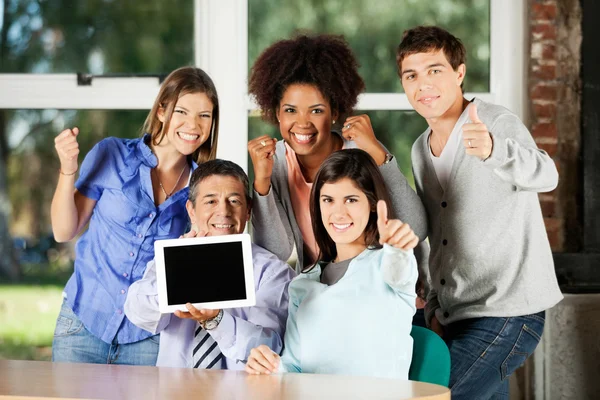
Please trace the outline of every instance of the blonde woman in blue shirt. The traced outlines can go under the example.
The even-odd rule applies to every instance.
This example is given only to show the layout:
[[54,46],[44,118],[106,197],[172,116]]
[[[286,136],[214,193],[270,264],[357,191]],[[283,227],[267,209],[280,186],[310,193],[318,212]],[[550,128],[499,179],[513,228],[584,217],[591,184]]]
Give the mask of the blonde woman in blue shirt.
[[415,307],[415,285],[418,275],[416,261],[412,250],[420,240],[408,225],[389,216],[390,202],[382,176],[373,159],[364,151],[355,148],[336,152],[326,159],[316,176],[311,193],[310,209],[313,227],[320,251],[319,261],[292,281],[289,288],[289,313],[284,341],[285,346],[281,358],[265,345],[252,349],[245,370],[252,374],[268,374],[276,372],[298,372],[355,375],[407,379],[411,360],[413,343],[410,334]]
[[218,137],[219,107],[216,89],[210,77],[199,68],[185,67],[173,71],[165,80],[144,125],[145,135],[138,139],[107,138],[99,142],[86,156],[81,166],[77,181],[79,146],[77,142],[78,128],[64,130],[55,138],[55,146],[61,163],[59,178],[51,209],[52,228],[57,242],[68,242],[90,225],[77,242],[74,271],[63,292],[64,301],[55,328],[52,355],[53,361],[155,365],[158,351],[158,337],[132,324],[124,314],[123,309],[129,286],[143,276],[147,264],[154,256],[154,240],[180,237],[188,223],[186,208],[189,177],[197,164],[215,158]]

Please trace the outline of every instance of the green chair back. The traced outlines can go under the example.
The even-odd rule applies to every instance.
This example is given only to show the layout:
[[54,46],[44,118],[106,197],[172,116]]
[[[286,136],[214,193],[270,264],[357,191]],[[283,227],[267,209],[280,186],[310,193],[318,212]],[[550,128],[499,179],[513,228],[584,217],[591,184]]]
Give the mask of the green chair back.
[[414,342],[411,366],[409,372],[409,379],[415,381],[427,382],[448,387],[450,376],[450,354],[448,348],[443,340],[434,332],[426,328],[413,325],[411,333]]

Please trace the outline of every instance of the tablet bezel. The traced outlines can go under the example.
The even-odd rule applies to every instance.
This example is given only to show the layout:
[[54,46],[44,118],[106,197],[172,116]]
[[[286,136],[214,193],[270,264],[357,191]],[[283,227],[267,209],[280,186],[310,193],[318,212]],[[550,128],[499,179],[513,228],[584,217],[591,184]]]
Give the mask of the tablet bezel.
[[164,254],[164,248],[203,244],[220,243],[240,242],[242,246],[242,254],[244,265],[246,299],[201,303],[192,303],[195,308],[202,309],[219,309],[255,306],[256,302],[255,297],[254,273],[250,235],[245,233],[243,234],[238,234],[189,238],[158,240],[154,242],[157,286],[159,305],[159,309],[161,313],[172,313],[176,310],[184,311],[188,311],[184,304],[168,305],[166,274]]

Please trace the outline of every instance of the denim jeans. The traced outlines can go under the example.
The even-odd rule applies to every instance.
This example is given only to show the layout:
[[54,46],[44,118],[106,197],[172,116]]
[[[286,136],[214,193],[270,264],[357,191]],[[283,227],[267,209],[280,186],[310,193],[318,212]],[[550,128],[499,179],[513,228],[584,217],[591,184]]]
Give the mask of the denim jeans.
[[71,309],[67,303],[63,302],[58,318],[54,334],[52,349],[52,361],[59,362],[69,362],[111,364],[144,365],[155,366],[157,357],[159,345],[159,335],[152,336],[146,339],[137,342],[125,344],[118,344],[115,339],[112,344],[106,343],[89,332]]
[[468,400],[509,399],[508,377],[533,353],[541,338],[545,321],[545,311],[535,314],[509,318],[491,317],[477,318],[460,321],[451,324],[446,327],[444,337],[450,350],[452,364],[451,368],[450,387],[453,400]]

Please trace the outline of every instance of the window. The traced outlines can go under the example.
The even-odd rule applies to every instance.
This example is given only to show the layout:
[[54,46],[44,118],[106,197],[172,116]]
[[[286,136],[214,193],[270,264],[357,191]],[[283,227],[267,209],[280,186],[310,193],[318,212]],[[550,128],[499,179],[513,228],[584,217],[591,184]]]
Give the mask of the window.
[[[432,2],[413,0],[298,0],[292,3],[273,0],[149,0],[143,1],[91,0],[2,0],[0,4],[0,251],[0,270],[11,271],[9,246],[15,247],[22,271],[71,268],[71,244],[57,247],[50,234],[50,202],[57,179],[58,160],[54,151],[53,137],[64,128],[75,125],[80,127],[81,160],[94,143],[107,136],[136,137],[159,89],[159,79],[153,76],[167,73],[180,66],[193,64],[205,70],[214,79],[220,98],[221,114],[218,156],[247,166],[247,136],[276,131],[256,117],[256,108],[247,95],[248,68],[263,48],[301,28],[346,35],[361,64],[368,91],[360,99],[357,109],[369,113],[378,136],[397,157],[402,171],[410,178],[409,150],[412,140],[425,129],[423,120],[412,111],[396,77],[394,53],[403,30],[417,24],[441,24],[463,38],[469,52],[467,90],[486,100],[501,104],[522,115],[525,4],[523,0],[439,0]],[[49,327],[35,343],[50,346],[55,312],[43,316],[36,302],[35,315]],[[52,311],[60,306],[60,289],[55,288],[49,306]],[[87,81],[77,73],[108,76]],[[0,342],[11,343],[4,332],[0,332]],[[21,354],[8,353],[10,358],[24,358]],[[14,241],[10,243],[8,221]]]
[[[6,21],[2,21],[1,46],[13,45],[10,50],[4,49],[0,71],[0,109],[62,108],[67,109],[149,109],[158,89],[158,79],[137,77],[93,79],[90,86],[78,86],[75,72],[102,73],[165,73],[179,66],[194,63],[208,72],[215,81],[222,102],[222,138],[219,156],[247,165],[248,112],[256,109],[246,93],[248,66],[265,46],[299,29],[310,29],[345,34],[363,66],[361,71],[367,83],[367,93],[362,96],[358,106],[359,110],[411,110],[395,76],[394,50],[404,29],[417,24],[439,24],[450,29],[465,41],[469,51],[467,93],[507,106],[519,115],[523,115],[523,34],[525,7],[523,0],[441,0],[432,4],[413,0],[385,0],[374,2],[363,0],[305,0],[285,4],[274,0],[205,0],[165,2],[153,0],[143,4],[97,0],[89,0],[72,6],[57,8],[63,3],[34,0],[6,0]],[[42,46],[63,46],[49,54]],[[85,35],[91,35],[92,39],[84,40]],[[27,61],[30,54],[38,55]]]
[[[467,74],[465,86],[467,99],[475,96],[507,106],[518,114],[522,114],[522,100],[521,35],[524,5],[522,1],[511,1],[512,8],[504,2],[492,0],[470,0],[425,2],[409,0],[382,0],[375,3],[367,0],[330,0],[326,2],[315,0],[301,0],[281,3],[275,0],[253,0],[248,2],[248,65],[251,66],[262,50],[277,40],[290,37],[296,32],[330,33],[345,35],[361,66],[360,72],[366,84],[366,93],[361,96],[355,113],[368,113],[378,138],[395,156],[403,173],[412,181],[410,158],[410,148],[415,139],[424,131],[426,125],[422,118],[415,114],[402,90],[395,64],[395,51],[405,29],[421,24],[435,24],[444,27],[463,40],[467,50]],[[250,138],[269,133],[279,138],[279,133],[259,118],[250,98],[248,104],[249,115],[248,134]]]
[[194,26],[193,14],[194,4],[188,0],[131,2],[96,0],[74,2],[29,0],[11,0],[3,2],[6,6],[2,23],[4,54],[1,73],[24,73],[47,74],[83,72],[96,74],[113,73],[153,73],[169,71],[183,64],[191,64],[194,60],[194,47],[191,38]]
[[[28,0],[5,0],[0,3],[0,186],[2,202],[0,209],[0,248],[11,246],[6,230],[11,234],[16,257],[25,273],[30,264],[58,264],[71,266],[67,246],[58,246],[52,239],[49,214],[59,164],[54,149],[54,137],[66,127],[79,126],[82,132],[80,136],[81,160],[94,143],[107,136],[138,137],[147,113],[158,91],[159,77],[182,65],[195,64],[197,50],[194,41],[195,3],[188,0],[132,2],[89,0],[79,2]],[[82,82],[77,73],[110,76]],[[1,252],[0,267],[10,263],[10,252]]]
[[[0,3],[0,111],[0,136],[10,152],[8,177],[12,203],[35,192],[24,193],[17,183],[28,172],[22,162],[34,148],[44,152],[44,173],[55,171],[52,137],[65,127],[78,123],[90,144],[105,136],[138,136],[146,111],[119,111],[149,109],[158,91],[159,79],[135,74],[164,74],[179,66],[194,64],[206,70],[215,81],[221,102],[221,137],[218,156],[248,166],[247,144],[248,136],[276,131],[258,118],[255,106],[247,94],[248,68],[263,49],[276,40],[289,36],[298,29],[344,34],[357,55],[368,90],[360,98],[357,110],[370,113],[377,136],[397,156],[402,171],[410,178],[409,146],[425,128],[423,121],[412,110],[396,76],[395,49],[405,29],[418,24],[441,24],[463,39],[468,49],[467,96],[476,96],[504,105],[522,116],[524,1],[519,0],[442,0],[432,3],[410,0],[383,0],[375,2],[364,0],[299,0],[295,2],[280,2],[276,0],[189,0],[130,2],[91,0],[77,2],[29,0],[7,0]],[[92,74],[113,74],[103,78],[94,77],[88,85],[78,83],[77,72]],[[56,181],[40,175],[40,185]],[[22,220],[17,214],[12,214],[14,222]],[[48,231],[45,221],[38,230]]]
[[395,65],[395,51],[405,29],[422,24],[435,24],[445,27],[462,39],[469,50],[469,78],[466,83],[466,90],[474,92],[489,92],[490,21],[490,1],[484,0],[438,1],[434,2],[386,0],[373,1],[367,0],[300,0],[282,3],[276,0],[253,0],[248,2],[248,45],[249,65],[253,64],[260,52],[277,40],[291,37],[297,31],[340,34],[346,38],[361,64],[360,73],[366,81],[366,93],[392,93],[403,92]]
[[[26,0],[5,0],[4,18],[1,22],[0,51],[2,58],[0,69],[0,108],[57,108],[124,109],[149,109],[159,87],[157,78],[135,78],[134,75],[158,75],[167,73],[180,66],[194,63],[194,3],[187,0],[132,2],[90,0],[77,2]],[[109,74],[106,78],[90,80],[86,85],[77,79],[77,73],[102,75]]]

